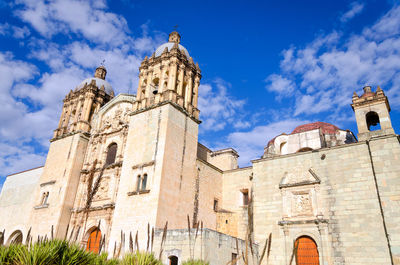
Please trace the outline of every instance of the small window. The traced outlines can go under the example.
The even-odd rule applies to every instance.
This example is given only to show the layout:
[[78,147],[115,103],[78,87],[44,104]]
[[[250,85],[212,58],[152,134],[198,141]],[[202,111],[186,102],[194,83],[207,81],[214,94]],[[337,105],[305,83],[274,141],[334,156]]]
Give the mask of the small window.
[[142,191],[146,190],[147,180],[147,174],[144,174],[143,177],[142,181],[142,185],[141,190],[144,190]]
[[47,205],[48,203],[49,192],[45,192],[42,194],[41,205]]
[[138,175],[137,178],[137,182],[136,191],[139,192],[140,191],[141,183],[141,175]]
[[247,188],[246,190],[242,190],[243,204],[244,206],[248,206],[249,202],[249,196]]
[[216,199],[214,199],[213,209],[214,211],[218,211],[218,200]]
[[380,124],[379,116],[376,112],[372,111],[371,111],[366,114],[366,118],[367,126],[369,131],[374,131],[379,130],[381,129]]
[[117,144],[115,143],[113,143],[109,145],[107,153],[106,161],[106,165],[109,165],[115,163],[117,150]]

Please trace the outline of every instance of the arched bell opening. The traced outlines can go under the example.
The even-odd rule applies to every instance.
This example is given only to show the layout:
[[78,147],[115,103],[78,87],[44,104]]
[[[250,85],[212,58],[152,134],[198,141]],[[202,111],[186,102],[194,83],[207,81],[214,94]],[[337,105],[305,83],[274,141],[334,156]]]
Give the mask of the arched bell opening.
[[371,111],[366,114],[366,120],[367,126],[369,131],[374,131],[379,130],[381,129],[379,116],[376,112],[372,111]]

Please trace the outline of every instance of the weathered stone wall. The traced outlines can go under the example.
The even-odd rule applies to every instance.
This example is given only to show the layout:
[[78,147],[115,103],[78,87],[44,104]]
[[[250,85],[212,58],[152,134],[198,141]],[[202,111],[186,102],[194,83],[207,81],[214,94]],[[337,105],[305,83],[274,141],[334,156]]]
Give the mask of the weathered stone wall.
[[[197,199],[198,199],[198,208],[194,204],[194,209],[198,211],[197,221],[202,221],[204,226],[211,229],[216,230],[217,222],[216,211],[214,211],[214,200],[218,200],[219,208],[222,202],[222,171],[215,167],[201,160],[197,160],[197,165],[199,180],[199,187]],[[195,203],[197,190],[195,189],[194,203]]]
[[5,230],[5,243],[8,243],[11,234],[17,230],[22,231],[24,243],[29,228],[32,224],[29,223],[29,215],[36,203],[31,195],[39,184],[39,179],[43,171],[43,167],[38,168],[19,173],[14,174],[7,177],[3,185],[0,196],[0,231]]
[[[163,253],[161,261],[165,264],[169,264],[168,256],[177,256],[179,265],[183,262],[191,258],[198,259],[202,259],[208,261],[212,265],[217,265],[226,264],[232,260],[232,253],[238,254],[238,258],[241,254],[246,252],[245,241],[240,239],[236,240],[236,238],[225,234],[220,233],[210,229],[199,230],[195,242],[196,229],[191,229],[191,240],[189,241],[188,229],[179,229],[175,230],[168,230],[165,243],[163,246]],[[162,235],[162,230],[156,230],[154,244],[154,251],[157,258],[159,254]],[[253,250],[254,256],[252,257],[250,246],[248,249],[249,264],[256,264],[258,257],[258,245],[253,244]],[[244,263],[241,257],[236,264],[243,265]],[[239,249],[238,253],[237,245]]]
[[[41,176],[39,182],[32,196],[38,207],[34,208],[29,212],[30,216],[29,222],[32,226],[32,235],[34,238],[38,235],[42,236],[50,234],[52,224],[54,227],[55,236],[60,238],[64,237],[70,218],[78,186],[80,173],[83,163],[88,141],[87,137],[80,133],[77,133],[72,135],[53,141],[50,146],[46,162]],[[43,192],[49,192],[48,205],[44,207],[39,206]]]
[[[300,236],[305,235],[312,237],[318,246],[321,264],[390,264],[390,259],[379,202],[377,195],[368,147],[365,142],[336,147],[321,149],[317,151],[294,154],[268,159],[253,161],[254,216],[255,238],[257,242],[263,242],[270,232],[272,235],[271,264],[287,264],[292,252],[294,240]],[[387,142],[373,143],[381,147],[379,152],[387,154],[381,163],[382,171],[390,171],[388,165],[394,165],[398,159],[394,153],[391,158],[388,148],[396,150],[394,140]],[[388,175],[388,180],[393,180],[398,171]],[[393,185],[386,196],[389,201],[390,191],[395,193]],[[393,232],[396,227],[394,218],[392,222]],[[392,199],[392,204],[397,203]]]
[[376,177],[379,195],[381,202],[387,233],[393,256],[394,264],[400,264],[400,143],[399,136],[388,136],[390,137],[373,138],[369,141],[371,156]]
[[[228,211],[232,212],[235,217],[232,216],[232,223],[228,219],[228,224],[225,223],[227,219],[221,219],[225,224],[218,224],[230,235],[237,236],[240,238],[244,239],[246,235],[247,229],[247,206],[243,204],[243,191],[247,189],[249,197],[251,196],[252,183],[251,179],[252,175],[252,167],[247,167],[234,170],[226,171],[223,174],[223,198],[221,208]],[[235,219],[238,223],[233,223]]]

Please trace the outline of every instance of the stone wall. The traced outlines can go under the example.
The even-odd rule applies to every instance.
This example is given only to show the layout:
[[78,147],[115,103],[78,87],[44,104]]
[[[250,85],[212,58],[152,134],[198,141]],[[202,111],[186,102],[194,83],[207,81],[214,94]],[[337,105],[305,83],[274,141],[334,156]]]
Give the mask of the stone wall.
[[[191,258],[198,259],[202,259],[208,261],[212,265],[217,265],[226,264],[232,260],[232,254],[237,254],[238,258],[241,254],[246,252],[245,241],[220,233],[210,229],[198,230],[196,241],[194,240],[196,233],[196,229],[191,229],[191,240],[189,241],[188,229],[178,229],[176,230],[168,230],[165,243],[163,247],[163,253],[161,261],[165,264],[169,264],[168,257],[173,256],[178,257],[178,265]],[[157,258],[159,254],[161,241],[163,230],[156,230],[154,244],[154,249]],[[253,258],[249,246],[248,250],[249,264],[255,264],[258,259],[258,245],[253,243]],[[243,265],[244,263],[241,257],[236,264],[239,265]]]
[[[272,264],[287,264],[293,249],[293,242],[300,236],[305,235],[314,239],[318,246],[321,264],[391,264],[385,232],[371,164],[371,160],[366,141],[337,147],[326,148],[311,152],[300,153],[268,159],[253,161],[254,218],[255,236],[256,242],[263,242],[270,232],[272,235],[272,244],[271,259]],[[393,140],[376,140],[375,144],[377,159],[380,160],[381,171],[393,172],[387,176],[387,182],[397,182],[393,176],[398,175],[389,165],[394,165],[398,159],[398,144],[392,136]],[[395,187],[386,188],[386,193],[383,200],[392,201],[385,204],[390,208],[397,203],[394,199]],[[392,234],[397,235],[396,217],[392,217]]]
[[17,230],[22,231],[24,243],[29,228],[32,224],[29,223],[29,214],[33,209],[33,208],[38,202],[34,201],[32,194],[39,183],[39,179],[44,167],[40,167],[38,168],[14,174],[7,177],[0,194],[0,231],[5,230],[5,243],[8,243],[11,234]]

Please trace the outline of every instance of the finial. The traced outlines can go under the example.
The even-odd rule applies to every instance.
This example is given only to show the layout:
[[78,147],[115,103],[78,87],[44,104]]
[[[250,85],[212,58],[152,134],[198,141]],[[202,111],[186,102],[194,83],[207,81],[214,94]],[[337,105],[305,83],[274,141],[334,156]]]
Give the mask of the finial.
[[381,87],[379,86],[378,86],[376,91],[379,92],[377,91],[382,91]]

